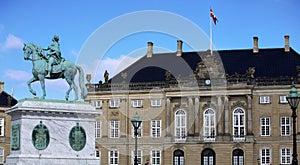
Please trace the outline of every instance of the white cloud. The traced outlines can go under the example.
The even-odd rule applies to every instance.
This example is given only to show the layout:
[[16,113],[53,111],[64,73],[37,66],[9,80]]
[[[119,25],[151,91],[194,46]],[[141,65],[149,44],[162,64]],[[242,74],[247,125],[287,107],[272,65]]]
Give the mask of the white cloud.
[[24,44],[23,40],[11,34],[9,34],[6,39],[5,43],[3,44],[1,44],[0,50],[16,49],[19,49],[23,47],[23,42]]
[[5,70],[4,75],[5,78],[9,80],[20,81],[27,81],[33,76],[29,73],[24,71],[18,70]]

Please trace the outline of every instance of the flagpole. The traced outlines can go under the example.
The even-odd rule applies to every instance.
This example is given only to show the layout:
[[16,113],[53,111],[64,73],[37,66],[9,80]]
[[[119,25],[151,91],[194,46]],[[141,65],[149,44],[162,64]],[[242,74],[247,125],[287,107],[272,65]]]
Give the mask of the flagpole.
[[212,20],[210,17],[210,46],[211,56],[213,54],[212,45]]

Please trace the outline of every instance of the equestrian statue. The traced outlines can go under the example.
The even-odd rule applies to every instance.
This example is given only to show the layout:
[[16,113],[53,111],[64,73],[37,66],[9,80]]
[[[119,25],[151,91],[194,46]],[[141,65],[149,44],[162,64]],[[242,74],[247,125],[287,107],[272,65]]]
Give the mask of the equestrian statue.
[[[36,96],[36,92],[31,87],[31,83],[36,81],[40,81],[41,86],[43,93],[41,99],[45,99],[46,95],[45,84],[45,79],[57,79],[62,78],[66,80],[69,85],[69,89],[66,92],[65,100],[69,100],[69,93],[73,88],[74,94],[74,101],[78,100],[78,89],[74,81],[77,71],[79,72],[79,85],[81,92],[81,98],[84,99],[87,95],[87,91],[86,87],[84,83],[84,73],[83,69],[79,66],[73,63],[62,58],[60,49],[59,38],[57,35],[54,35],[52,44],[46,48],[43,48],[37,45],[32,43],[24,44],[23,50],[24,52],[24,59],[32,61],[33,66],[32,71],[33,76],[27,83],[29,89],[32,94]],[[45,55],[44,51],[48,51],[49,49],[49,54]],[[32,55],[32,58],[29,57]]]

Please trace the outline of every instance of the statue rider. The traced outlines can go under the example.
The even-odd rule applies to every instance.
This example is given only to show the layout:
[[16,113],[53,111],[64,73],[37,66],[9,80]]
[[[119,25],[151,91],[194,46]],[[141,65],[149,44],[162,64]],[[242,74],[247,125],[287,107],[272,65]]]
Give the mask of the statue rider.
[[52,66],[55,64],[60,64],[61,61],[64,60],[61,56],[60,45],[58,41],[59,41],[59,37],[56,35],[54,35],[52,41],[53,41],[51,45],[46,48],[43,48],[43,50],[49,50],[49,53],[47,54],[48,58],[48,74],[44,77],[50,78],[50,74],[52,70]]

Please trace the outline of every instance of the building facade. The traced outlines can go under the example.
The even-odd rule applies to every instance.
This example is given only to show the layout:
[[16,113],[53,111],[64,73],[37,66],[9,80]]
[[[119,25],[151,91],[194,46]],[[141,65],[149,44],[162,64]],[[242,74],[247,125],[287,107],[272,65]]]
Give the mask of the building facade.
[[10,151],[10,137],[11,121],[11,117],[5,113],[6,110],[10,108],[17,103],[17,100],[12,96],[4,91],[4,82],[1,82],[0,80],[0,164],[4,164],[7,156],[9,155]]
[[[89,90],[88,101],[97,108],[102,110],[103,114],[98,117],[95,125],[96,141],[96,154],[101,160],[101,164],[116,165],[133,164],[134,152],[135,147],[134,130],[130,120],[137,112],[143,121],[138,131],[138,162],[143,165],[147,163],[154,165],[177,165],[190,164],[213,165],[218,164],[227,165],[260,164],[264,165],[275,164],[291,164],[292,156],[292,121],[290,107],[286,99],[292,84],[300,89],[300,55],[289,46],[289,37],[285,36],[285,48],[258,49],[258,38],[254,37],[254,49],[228,50],[193,52],[182,52],[182,41],[178,41],[178,50],[174,53],[152,54],[153,43],[148,43],[148,51],[146,55],[112,78],[108,80],[107,75],[105,82],[91,84],[89,75],[87,86]],[[299,149],[300,132],[297,132],[297,144]],[[297,122],[297,128],[300,128],[300,122]]]

